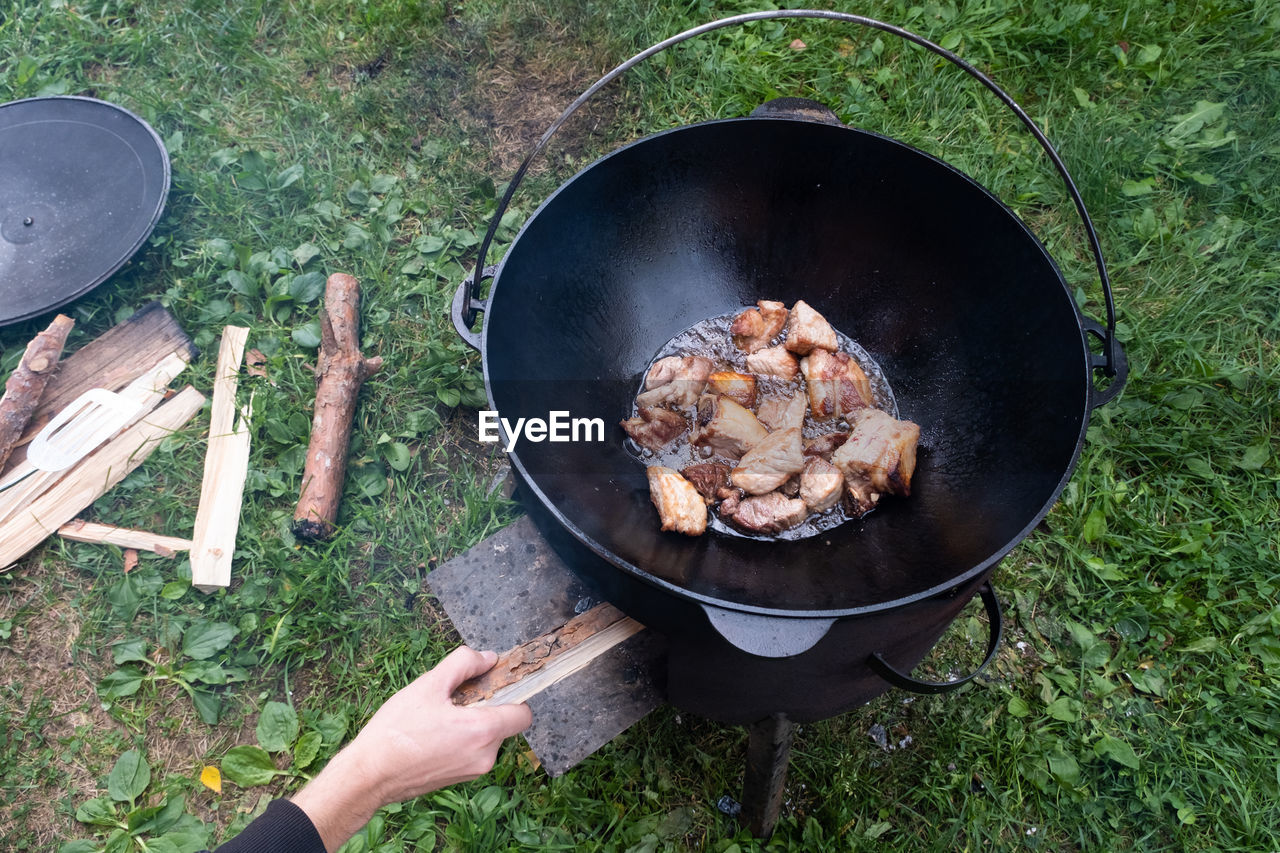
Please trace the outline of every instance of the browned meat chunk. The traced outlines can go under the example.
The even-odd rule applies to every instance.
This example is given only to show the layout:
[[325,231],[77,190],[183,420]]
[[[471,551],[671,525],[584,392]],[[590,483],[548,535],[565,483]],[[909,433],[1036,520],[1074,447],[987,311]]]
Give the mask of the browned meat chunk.
[[729,487],[730,483],[729,477],[730,467],[726,465],[717,463],[703,463],[686,467],[680,471],[681,475],[697,489],[707,504],[713,503],[719,497],[718,492]]
[[807,507],[803,500],[788,498],[776,491],[765,495],[746,498],[737,503],[731,515],[725,514],[725,504],[721,504],[721,515],[738,527],[748,532],[763,534],[775,534],[799,525],[804,521],[808,513]]
[[840,499],[844,484],[844,478],[840,470],[821,458],[816,456],[808,458],[800,475],[799,496],[808,507],[810,512],[822,512],[834,506]]
[[652,364],[645,378],[644,387],[646,391],[665,385],[675,379],[677,371],[684,363],[684,358],[680,356],[669,356],[658,360]]
[[774,490],[783,485],[792,475],[801,471],[805,463],[800,429],[790,428],[769,434],[758,442],[743,455],[738,466],[730,474],[733,485],[752,495],[760,495]]
[[829,462],[833,452],[848,439],[849,433],[845,432],[834,432],[820,435],[810,439],[806,439],[804,453],[807,456],[820,457]]
[[679,408],[693,406],[704,389],[714,364],[710,359],[699,356],[671,356],[656,361],[645,378],[645,391],[638,395],[636,399],[638,408],[666,406]]
[[756,382],[754,376],[730,371],[722,371],[709,374],[706,390],[707,393],[727,397],[746,408],[754,408],[756,401]]
[[918,425],[909,421],[899,421],[881,410],[868,408],[856,416],[849,439],[833,454],[832,463],[843,473],[847,489],[846,504],[851,515],[860,516],[873,509],[882,494],[909,495],[916,459],[916,453],[920,430]]
[[795,498],[800,496],[801,480],[801,475],[795,474],[790,477],[783,485],[779,487],[778,492],[789,498]]
[[788,381],[794,380],[799,372],[799,363],[795,356],[787,350],[785,346],[776,346],[762,349],[747,356],[745,361],[747,369],[755,374],[772,376]]
[[824,317],[802,300],[796,302],[791,309],[787,324],[786,348],[791,351],[800,355],[805,355],[818,348],[834,352],[839,349],[836,333]]
[[709,358],[698,356],[669,356],[658,360],[650,368],[645,379],[645,390],[652,390],[679,379],[687,379],[700,374],[704,376],[710,373],[714,365]]
[[656,452],[689,429],[689,421],[679,413],[666,409],[653,407],[639,409],[638,416],[622,421],[621,426],[634,441],[642,447]]
[[798,393],[790,397],[769,397],[761,402],[757,411],[757,419],[771,431],[776,431],[793,427],[802,428],[807,407],[807,399],[804,394]]
[[691,436],[691,443],[696,446],[710,448],[713,453],[729,458],[737,459],[768,434],[764,426],[760,424],[753,413],[728,398],[704,394],[699,400],[697,417]]
[[650,497],[661,518],[663,531],[673,530],[690,536],[701,535],[705,530],[707,522],[707,511],[705,502],[695,487],[674,470],[663,466],[649,466],[646,471],[650,488]]
[[846,514],[851,518],[860,518],[864,516],[876,507],[881,497],[881,493],[870,490],[864,481],[852,482],[846,481],[844,487],[843,503]]
[[814,349],[800,364],[805,376],[810,402],[810,410],[815,420],[825,420],[834,417],[848,417],[859,409],[872,405],[870,382],[856,361],[843,352],[832,353],[822,349]]
[[745,310],[735,317],[730,330],[735,345],[744,352],[752,353],[765,347],[782,331],[788,320],[788,313],[784,303],[765,300],[757,302],[758,307]]

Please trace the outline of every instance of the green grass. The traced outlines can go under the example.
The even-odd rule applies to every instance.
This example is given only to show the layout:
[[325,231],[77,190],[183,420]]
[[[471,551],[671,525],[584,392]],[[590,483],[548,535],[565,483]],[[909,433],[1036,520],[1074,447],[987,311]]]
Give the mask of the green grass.
[[[59,93],[97,95],[139,112],[167,140],[175,183],[163,221],[133,264],[73,308],[76,348],[151,299],[162,299],[204,350],[187,380],[207,390],[221,327],[248,324],[269,376],[248,382],[258,415],[232,590],[206,597],[185,587],[186,562],[147,556],[125,577],[118,551],[52,541],[0,579],[0,797],[8,849],[100,849],[113,831],[80,818],[168,805],[163,830],[176,845],[213,842],[244,823],[261,798],[302,784],[379,703],[457,642],[422,589],[428,571],[518,516],[519,508],[489,490],[502,461],[474,437],[478,359],[453,337],[446,310],[515,162],[574,94],[625,56],[699,21],[759,7],[752,3],[420,2],[409,0],[67,4],[48,0],[0,10],[0,100]],[[961,4],[839,6],[907,27],[951,47],[992,74],[1040,122],[1072,168],[1096,222],[1111,269],[1132,376],[1122,397],[1097,412],[1076,474],[1046,523],[1007,558],[995,578],[1007,605],[1007,641],[989,675],[957,696],[906,701],[900,693],[798,732],[785,813],[772,842],[761,846],[714,806],[740,790],[744,733],[663,707],[564,777],[550,780],[513,741],[488,778],[387,810],[350,849],[863,850],[1280,850],[1280,696],[1280,471],[1275,434],[1280,410],[1280,213],[1280,77],[1276,48],[1280,10],[1267,2],[1058,4],[987,0]],[[972,173],[1027,220],[1053,252],[1089,313],[1101,313],[1090,261],[1063,191],[1031,140],[988,94],[930,56],[883,36],[822,21],[725,30],[659,56],[610,88],[561,138],[517,196],[512,227],[563,179],[615,145],[660,128],[744,112],[776,94],[818,97],[851,123],[910,142]],[[328,547],[299,546],[288,532],[309,426],[318,277],[335,270],[358,275],[364,290],[364,348],[387,362],[361,395],[340,535]],[[91,517],[174,534],[191,528],[203,456],[202,418],[92,508]],[[261,746],[283,774],[215,795],[197,781],[202,765],[227,765],[235,746],[251,782]],[[40,322],[0,329],[0,372],[8,373]],[[979,620],[962,618],[946,641],[947,656],[982,646]],[[137,692],[103,700],[92,689],[116,672],[139,673]],[[141,793],[121,782],[137,749],[151,774]],[[134,642],[193,691],[126,654]],[[886,750],[868,734],[877,724],[887,731]]]

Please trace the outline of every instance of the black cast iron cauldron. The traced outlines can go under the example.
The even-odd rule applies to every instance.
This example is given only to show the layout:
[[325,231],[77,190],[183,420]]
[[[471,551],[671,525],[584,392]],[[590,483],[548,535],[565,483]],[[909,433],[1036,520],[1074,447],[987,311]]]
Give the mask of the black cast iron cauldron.
[[[531,496],[530,511],[570,564],[617,606],[671,640],[668,693],[672,704],[728,723],[750,722],[779,713],[799,722],[833,716],[896,686],[936,692],[964,683],[925,684],[907,676],[974,594],[980,592],[991,621],[988,661],[998,645],[1001,612],[988,580],[996,565],[1046,514],[1073,472],[1092,410],[1119,392],[1127,369],[1113,336],[1114,316],[1105,265],[1083,201],[1053,147],[1011,98],[963,60],[914,34],[870,19],[836,12],[789,10],[736,16],[692,29],[630,59],[593,86],[549,129],[514,178],[494,217],[495,227],[529,163],[568,116],[604,84],[656,51],[713,29],[766,18],[811,17],[853,22],[900,35],[956,63],[1001,97],[1033,133],[1060,172],[1086,226],[1107,301],[1107,327],[1083,317],[1051,256],[1020,220],[984,188],[945,163],[886,137],[784,111],[676,128],[638,141],[604,157],[561,186],[530,218],[495,271],[487,303],[479,299],[481,271],[494,226],[482,245],[477,271],[455,298],[455,326],[481,349],[488,400],[503,418],[601,418],[608,427],[605,442],[520,442],[509,455]],[[660,531],[642,466],[624,450],[621,428],[646,366],[664,343],[694,322],[754,304],[758,299],[805,300],[873,355],[893,386],[901,415],[921,424],[921,445],[911,498],[888,501],[869,516],[805,540],[769,542],[711,533],[695,539]],[[469,331],[478,309],[486,312],[482,338]],[[1094,372],[1114,377],[1104,392],[1094,387]],[[1090,337],[1101,340],[1104,354],[1091,352]]]

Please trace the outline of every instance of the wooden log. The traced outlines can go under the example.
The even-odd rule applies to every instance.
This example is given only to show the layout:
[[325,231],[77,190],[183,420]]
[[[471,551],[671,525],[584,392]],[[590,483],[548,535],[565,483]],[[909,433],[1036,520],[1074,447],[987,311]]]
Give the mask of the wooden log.
[[203,406],[206,397],[188,386],[145,418],[77,464],[51,488],[41,494],[17,516],[0,524],[0,567],[7,567],[28,552],[104,494],[145,461],[162,440],[187,423]]
[[193,586],[205,592],[228,586],[249,459],[249,408],[242,409],[239,424],[235,422],[238,375],[249,332],[248,328],[228,326],[223,332],[214,382],[208,445],[190,553]]
[[56,531],[61,538],[83,543],[113,545],[126,549],[146,550],[167,557],[192,548],[192,540],[185,539],[76,519],[64,525]]
[[485,705],[514,704],[526,701],[556,683],[581,670],[597,657],[642,630],[644,626],[623,614],[611,605],[604,603],[594,607],[560,627],[502,653],[492,669],[478,677],[462,683],[452,696],[456,705]]
[[310,441],[304,467],[301,495],[294,517],[293,530],[296,537],[312,541],[329,539],[332,535],[344,484],[350,437],[359,390],[366,379],[382,367],[381,357],[366,358],[359,352],[359,284],[353,276],[339,273],[330,276],[326,283],[325,305],[321,313],[321,347],[317,367],[317,390]]
[[46,387],[40,402],[9,461],[8,469],[25,459],[25,445],[50,419],[87,390],[100,387],[112,391],[120,390],[151,369],[169,354],[176,352],[184,362],[190,362],[197,352],[192,342],[169,312],[158,302],[152,302],[64,359]]
[[57,364],[69,333],[74,325],[74,320],[59,313],[48,327],[29,343],[19,364],[6,382],[4,393],[0,400],[0,472],[20,439],[37,408]]

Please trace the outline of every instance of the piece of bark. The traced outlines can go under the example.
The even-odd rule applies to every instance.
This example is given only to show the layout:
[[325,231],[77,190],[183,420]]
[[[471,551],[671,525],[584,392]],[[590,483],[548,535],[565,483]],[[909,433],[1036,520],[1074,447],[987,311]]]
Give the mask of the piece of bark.
[[76,519],[60,527],[57,532],[60,537],[73,541],[91,544],[111,544],[122,548],[149,551],[165,557],[173,557],[177,552],[190,550],[192,544],[191,540],[98,523],[88,522]]
[[239,423],[235,423],[238,376],[249,332],[249,328],[228,326],[223,331],[214,380],[208,443],[190,554],[193,587],[205,592],[229,586],[232,560],[249,460],[250,435],[248,425],[251,414],[248,405],[242,410]]
[[145,418],[77,464],[51,488],[41,494],[17,516],[0,524],[0,569],[7,567],[32,549],[104,494],[143,462],[162,440],[187,423],[204,406],[205,396],[188,386]]
[[0,472],[24,432],[38,406],[56,366],[69,333],[74,325],[74,320],[60,313],[48,327],[30,342],[18,366],[6,382],[4,394],[0,399]]
[[562,626],[502,653],[493,667],[483,674],[460,685],[453,695],[453,702],[458,705],[489,704],[514,704],[523,702],[581,669],[597,657],[642,630],[644,626],[623,614],[611,605],[604,603],[591,608]]
[[298,538],[311,541],[326,540],[332,536],[343,489],[350,437],[359,390],[366,379],[381,368],[381,357],[365,358],[359,351],[359,282],[350,275],[337,273],[328,277],[324,304],[321,314],[321,347],[316,369],[317,391],[309,446],[304,466],[302,490],[294,518],[293,531]]
[[190,362],[198,352],[191,340],[160,302],[152,302],[62,360],[56,373],[50,380],[38,405],[7,465],[10,470],[25,458],[25,444],[59,412],[87,390],[99,387],[118,392],[174,352],[185,362]]

